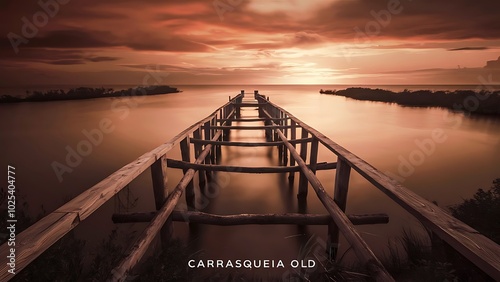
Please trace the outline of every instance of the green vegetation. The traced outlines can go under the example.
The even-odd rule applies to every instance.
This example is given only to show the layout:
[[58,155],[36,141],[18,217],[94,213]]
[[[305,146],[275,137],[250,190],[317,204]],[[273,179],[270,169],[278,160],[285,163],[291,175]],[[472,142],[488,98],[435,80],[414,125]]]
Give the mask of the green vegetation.
[[27,98],[22,98],[16,97],[9,95],[4,95],[0,97],[0,103],[31,102],[55,101],[64,100],[76,100],[97,98],[112,97],[141,96],[139,95],[156,95],[182,92],[175,88],[168,86],[157,85],[159,86],[154,86],[130,88],[125,90],[114,91],[112,88],[97,88],[81,87],[72,89],[65,91],[61,89],[57,90],[50,90],[45,92],[39,91],[35,91],[31,93],[27,91]]
[[422,107],[441,107],[456,111],[460,111],[473,114],[500,115],[500,91],[487,91],[483,90],[479,91],[466,90],[446,91],[439,91],[421,90],[413,91],[405,90],[401,92],[395,92],[381,89],[361,88],[348,88],[344,90],[325,90],[321,89],[320,93],[347,97],[358,100],[376,101],[380,102],[395,103],[403,106]]
[[487,191],[480,189],[475,193],[472,199],[465,199],[463,203],[457,205],[450,208],[452,215],[472,227],[498,244],[500,244],[500,177],[499,179],[494,180],[491,189]]
[[[434,235],[431,231],[424,228],[426,235],[423,236],[411,231],[403,230],[403,234],[394,242],[389,244],[389,252],[385,260],[385,264],[388,270],[393,274],[397,281],[493,281],[448,245]],[[472,199],[467,199],[463,202],[454,206],[450,207],[453,216],[477,230],[497,243],[499,243],[500,222],[497,220],[500,216],[500,178],[494,180],[491,188],[487,191],[478,188]]]

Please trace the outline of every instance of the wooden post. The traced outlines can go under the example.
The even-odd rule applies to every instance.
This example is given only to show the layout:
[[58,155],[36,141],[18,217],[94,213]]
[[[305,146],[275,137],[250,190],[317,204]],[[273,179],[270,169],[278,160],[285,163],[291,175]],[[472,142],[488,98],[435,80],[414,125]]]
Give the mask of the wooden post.
[[[296,123],[294,120],[290,120],[291,124],[290,133],[291,131],[291,140],[295,140],[296,138]],[[293,183],[295,172],[290,172],[289,175],[289,181]],[[290,166],[294,166],[295,164],[295,159],[292,157],[290,157]],[[292,144],[294,148],[296,147],[295,143]]]
[[[334,191],[334,201],[344,213],[346,209],[346,204],[347,198],[350,173],[351,168],[348,163],[339,157],[338,158],[336,171],[336,175]],[[334,223],[330,223],[328,227],[328,246],[327,246],[330,259],[335,260],[339,246],[339,229]]]
[[[241,107],[234,105],[233,106],[235,109],[235,117],[237,118],[241,118]],[[235,102],[237,103],[241,103],[244,95],[244,90],[241,90],[241,95],[238,99],[237,98]]]
[[[206,183],[205,172],[204,170],[198,170],[199,188],[201,193],[204,194],[205,194],[205,187]],[[202,145],[200,144],[195,143],[194,145],[195,151],[195,159],[197,159],[200,154],[202,150]],[[201,127],[199,128],[193,132],[193,137],[196,139],[201,139]]]
[[[278,157],[280,165],[283,165],[283,151],[284,147],[283,145],[279,145],[277,146],[278,150]],[[282,112],[278,110],[276,110],[276,112],[275,117],[279,119],[277,122],[275,123],[278,125],[282,125],[282,120],[280,120],[280,119],[282,116]],[[275,140],[279,140],[278,134],[277,132],[278,128],[276,128],[275,131]],[[280,129],[284,131],[286,129]]]
[[[272,129],[268,128],[269,129],[265,129],[266,141],[271,142],[273,141],[273,138]],[[265,122],[264,122],[266,126],[271,125],[272,125],[272,122],[269,117],[266,116],[266,118]],[[269,105],[266,105],[266,107],[269,107]],[[268,111],[269,113],[269,110]]]
[[[282,145],[283,155],[283,164],[286,166],[288,163],[288,151],[285,145]],[[282,125],[287,126],[288,126],[288,120],[286,119],[287,115],[286,114],[282,112],[281,118],[283,119],[282,121]],[[288,137],[288,128],[285,127],[283,130],[285,137],[289,138]]]
[[[204,125],[204,140],[211,140],[211,131],[209,127],[210,125],[210,121],[206,121]],[[205,174],[206,174],[207,182],[210,183],[212,179],[212,172],[210,171],[206,171]],[[205,164],[212,164],[211,161],[211,152],[209,152],[206,157],[205,160]],[[204,148],[209,144],[207,144],[202,148]]]
[[315,137],[313,137],[313,140],[311,144],[310,159],[310,168],[313,173],[316,174],[317,166],[318,151],[319,143],[318,139]]
[[[187,186],[186,187],[185,195],[186,197],[186,203],[189,208],[195,208],[194,204],[195,202],[195,197],[193,181],[191,180]],[[186,162],[190,162],[190,145],[189,136],[185,137],[180,143],[181,150],[182,160]],[[189,170],[185,169],[183,170],[184,174]]]
[[[211,162],[212,164],[216,164],[216,158],[217,146],[213,146],[211,152],[210,157],[211,155]],[[215,117],[211,119],[210,124],[212,126],[218,125],[216,123],[216,117]],[[211,132],[210,137],[212,138],[215,134],[215,130],[213,129],[211,129],[210,132]]]
[[[300,172],[299,182],[299,186],[298,197],[306,197],[307,195],[308,185],[308,181],[303,172]],[[303,161],[306,162],[307,156],[307,142],[303,142],[300,146],[301,147],[300,152],[300,156]],[[301,138],[306,138],[308,137],[308,133],[306,129],[302,127]]]
[[[220,163],[221,155],[222,157],[221,149],[221,145],[216,145],[215,148],[216,157],[215,161],[216,163]],[[221,119],[225,117],[227,112],[226,109],[226,107],[223,107],[224,110],[222,115],[221,118]],[[224,139],[223,135],[222,133],[217,141],[223,141]],[[215,119],[214,125],[217,125],[217,121]],[[223,132],[224,134],[224,130],[222,130]],[[227,130],[229,130],[228,128]]]
[[[167,171],[167,167],[166,156],[164,155],[161,157],[151,165],[151,172],[153,188],[155,203],[156,210],[160,210],[165,202],[168,196],[167,181],[168,183]],[[164,245],[168,243],[172,237],[173,231],[173,227],[172,220],[169,216],[169,218],[161,229],[160,234],[161,241]]]

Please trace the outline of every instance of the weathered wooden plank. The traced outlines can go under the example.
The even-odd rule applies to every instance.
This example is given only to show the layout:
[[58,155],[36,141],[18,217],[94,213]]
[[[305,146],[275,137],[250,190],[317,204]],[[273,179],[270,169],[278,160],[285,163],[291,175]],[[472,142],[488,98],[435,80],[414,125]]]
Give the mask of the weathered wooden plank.
[[261,105],[257,103],[253,103],[247,102],[245,103],[233,103],[231,104],[235,106],[236,107],[258,107]]
[[[305,225],[326,225],[333,221],[329,214],[322,215],[316,214],[284,213],[286,214],[248,214],[226,215],[217,215],[200,212],[188,211],[176,211],[174,210],[171,215],[173,221],[187,222],[201,224],[218,225],[222,226],[243,225],[265,225],[272,224]],[[158,212],[148,212],[146,213],[129,213],[113,214],[112,219],[114,223],[150,222]],[[364,214],[360,215],[347,215],[352,224],[356,225],[385,224],[389,222],[389,217],[385,214]]]
[[[297,140],[296,137],[296,123],[295,121],[291,119],[290,121],[291,125],[290,132],[291,130],[291,140],[288,141],[293,145],[294,149],[296,147],[296,143],[293,141]],[[289,176],[289,180],[293,183],[293,181],[295,174],[294,172],[290,172]],[[290,157],[290,166],[294,166],[295,165],[295,161],[294,158]],[[288,116],[287,117],[288,119]]]
[[[72,229],[79,223],[78,213],[63,213],[55,212],[46,216],[21,233],[16,235],[16,240],[15,253],[16,257],[15,266],[15,274],[19,273],[26,266],[55,243],[58,239],[62,237]],[[11,268],[5,263],[0,264],[0,281],[7,281],[13,278],[15,276],[7,271]],[[6,261],[5,257],[9,254],[12,247],[5,243],[0,248],[0,253],[3,257],[2,261]]]
[[[335,184],[334,189],[334,200],[342,211],[346,210],[349,181],[351,168],[346,162],[339,158],[338,157],[338,162],[339,166],[336,172]],[[330,224],[328,227],[329,249],[329,254],[332,259],[335,259],[336,257],[339,245],[339,231],[338,227],[334,224]]]
[[[159,210],[163,205],[168,196],[167,183],[168,185],[167,169],[167,165],[166,158],[167,157],[163,156],[151,165],[151,169],[152,183],[156,210]],[[173,232],[173,226],[171,222],[167,222],[160,231],[161,241],[163,243],[167,243],[171,239]]]
[[[253,147],[257,147],[262,146],[262,147],[269,146],[275,146],[284,144],[283,141],[255,142],[247,142],[225,141],[216,141],[204,140],[196,138],[190,138],[190,142],[194,144],[209,144],[227,146]],[[306,139],[301,139],[289,140],[290,143],[295,145],[296,144],[311,142],[314,138],[304,138]]]
[[289,128],[290,126],[269,125],[259,126],[241,126],[237,125],[231,126],[216,126],[214,125],[209,127],[212,129],[217,129],[217,130],[221,129],[244,130],[258,130],[284,128]]
[[[194,168],[192,169],[211,171],[220,171],[240,173],[280,173],[293,172],[300,171],[300,166],[292,166],[277,166],[255,167],[233,166],[222,165],[200,164],[189,163],[187,162],[170,159],[167,159],[167,164],[170,168],[185,169]],[[330,170],[336,168],[336,163],[328,163],[325,162],[317,164],[316,170]]]
[[[288,163],[288,151],[286,147],[287,146],[281,145],[283,152],[283,157],[282,164],[286,166]],[[288,126],[288,119],[284,119],[282,120],[281,121],[281,125]],[[285,128],[284,130],[284,134],[287,138],[288,140],[288,128]],[[282,118],[285,118],[286,116],[282,111]],[[291,130],[291,125],[290,128]]]
[[[158,211],[154,217],[132,246],[128,249],[127,254],[117,267],[113,268],[111,281],[123,281],[127,278],[128,273],[141,259],[147,250],[149,246],[160,229],[163,226],[175,207],[179,199],[187,186],[192,179],[196,171],[193,169],[189,169],[184,175],[171,194],[170,194],[162,208]],[[195,163],[199,164],[203,162],[205,158],[208,154],[212,146],[213,145],[208,144],[198,158],[196,159]],[[223,132],[219,130],[212,139],[217,140]]]
[[[303,172],[301,170],[299,177],[298,196],[301,197],[306,197],[308,193],[308,181]],[[302,143],[300,147],[300,155],[301,159],[305,162],[307,157],[307,143]],[[307,138],[308,136],[308,131],[303,128],[302,127],[301,134],[301,138]]]
[[318,141],[315,137],[311,144],[310,155],[310,164],[309,166],[312,172],[315,174],[317,170],[318,149],[319,146]]
[[[226,119],[219,119],[216,121],[220,122],[224,122],[230,120],[236,122],[253,122],[264,121],[267,119],[265,118],[236,118],[230,119],[224,118]],[[275,118],[274,120],[280,120]],[[287,118],[282,118],[285,119],[289,119]]]
[[167,166],[166,157],[162,156],[156,161],[151,165],[151,172],[153,189],[155,201],[155,205],[157,210],[162,206],[168,195],[167,185],[168,181],[167,172]]
[[349,166],[355,170],[366,179],[414,216],[427,227],[432,230],[435,234],[494,279],[500,281],[500,246],[469,226],[453,217],[429,201],[421,197],[381,172],[368,163],[331,140],[321,133],[298,119],[285,110],[282,109],[291,119],[296,121],[299,125],[305,128],[323,144],[327,148],[349,164]]
[[[200,192],[204,193],[205,186],[206,184],[206,180],[205,171],[203,170],[198,170],[198,179]],[[192,141],[193,138],[190,138],[190,143],[194,143],[195,153],[195,159],[197,159],[202,150],[202,144],[193,142]],[[199,129],[194,131],[193,133],[193,137],[199,140],[201,140],[202,133],[202,129],[200,127]]]
[[[193,180],[191,180],[188,184],[186,188],[185,195],[187,207],[194,208],[195,198],[195,196]],[[180,143],[181,152],[182,160],[189,163],[190,161],[190,143],[189,141],[190,137],[186,136]],[[185,175],[188,170],[189,169],[185,169],[184,168],[183,172]]]

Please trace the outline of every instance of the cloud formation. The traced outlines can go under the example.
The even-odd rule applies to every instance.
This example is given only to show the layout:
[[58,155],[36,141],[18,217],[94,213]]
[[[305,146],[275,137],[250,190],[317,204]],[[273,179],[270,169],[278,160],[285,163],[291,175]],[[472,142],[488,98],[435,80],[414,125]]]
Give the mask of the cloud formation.
[[[199,0],[169,1],[159,0],[140,1],[130,0],[84,1],[72,1],[60,6],[55,16],[49,18],[47,24],[40,28],[37,34],[19,46],[19,54],[15,53],[7,36],[0,38],[0,74],[16,71],[21,75],[29,68],[41,69],[43,65],[57,66],[60,72],[106,72],[131,71],[138,65],[158,64],[185,81],[188,76],[196,76],[201,83],[213,81],[215,76],[244,73],[261,81],[278,82],[296,81],[296,77],[304,77],[304,82],[313,82],[308,76],[316,72],[317,82],[338,81],[324,79],[331,73],[343,68],[345,77],[359,77],[359,82],[374,83],[375,74],[393,71],[396,66],[401,72],[419,69],[435,69],[450,70],[459,65],[482,69],[485,62],[497,57],[500,49],[500,24],[496,11],[500,10],[500,0],[479,0],[472,3],[467,0],[445,1],[417,0],[369,0],[265,1],[221,1],[226,4],[225,10],[215,10],[213,1]],[[2,34],[13,33],[23,37],[23,26],[26,22],[35,23],[34,15],[43,10],[36,0],[22,3],[11,0],[4,0]],[[486,66],[497,68],[496,60]],[[463,56],[473,50],[474,56]]]

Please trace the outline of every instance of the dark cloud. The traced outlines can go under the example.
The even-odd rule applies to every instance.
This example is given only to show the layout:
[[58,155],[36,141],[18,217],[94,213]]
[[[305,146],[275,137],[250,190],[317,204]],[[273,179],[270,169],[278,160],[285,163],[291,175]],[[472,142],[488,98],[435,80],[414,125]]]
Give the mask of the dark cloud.
[[73,65],[82,64],[86,63],[82,60],[74,59],[68,59],[64,60],[59,60],[45,61],[45,63],[55,65]]
[[74,29],[70,30],[61,30],[51,31],[41,36],[31,39],[27,46],[34,48],[40,47],[41,48],[90,48],[109,47],[118,46],[117,39],[109,32],[90,30],[85,30]]
[[84,58],[88,61],[92,62],[96,62],[113,61],[121,59],[118,57],[116,57],[102,56],[98,56],[96,57],[90,57]]
[[158,51],[181,52],[204,52],[212,50],[210,47],[204,44],[192,41],[176,36],[163,36],[155,34],[150,34],[144,33],[124,40],[126,40],[123,45],[135,50],[145,50],[150,51],[154,50]]
[[103,56],[99,56],[95,55],[91,52],[87,52],[82,50],[68,49],[56,49],[34,48],[25,48],[17,56],[10,56],[7,51],[0,53],[0,61],[9,64],[16,63],[27,64],[32,62],[49,64],[54,65],[76,65],[88,63],[93,63],[109,61],[115,61],[120,59],[119,57]]
[[323,34],[337,40],[348,39],[354,39],[357,35],[355,28],[357,28],[366,34],[371,30],[372,37],[406,39],[404,38],[437,39],[469,39],[473,38],[494,39],[500,38],[500,22],[495,11],[500,11],[500,1],[492,0],[482,0],[471,2],[467,0],[445,1],[419,0],[420,1],[399,0],[401,13],[387,13],[388,9],[387,4],[393,1],[381,0],[357,0],[355,1],[335,1],[327,8],[320,11],[310,20],[310,24],[321,28]]
[[487,47],[460,47],[462,48],[458,48],[448,49],[448,51],[473,51],[486,50],[490,48]]

